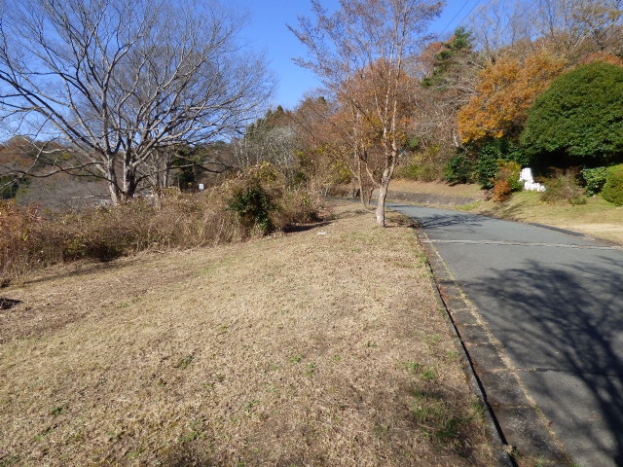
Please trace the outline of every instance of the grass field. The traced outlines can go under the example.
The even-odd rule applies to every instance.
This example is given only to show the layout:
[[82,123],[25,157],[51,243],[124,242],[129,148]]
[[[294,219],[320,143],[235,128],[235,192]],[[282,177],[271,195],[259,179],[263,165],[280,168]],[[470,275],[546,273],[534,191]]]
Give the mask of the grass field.
[[412,230],[392,214],[387,229],[376,228],[372,213],[358,211],[357,204],[336,205],[327,222],[300,232],[216,248],[136,256],[105,264],[89,264],[45,270],[42,275],[0,290],[4,306],[0,306],[0,466],[284,466],[492,466],[492,452],[483,430],[482,408],[470,389],[434,290],[425,259]]

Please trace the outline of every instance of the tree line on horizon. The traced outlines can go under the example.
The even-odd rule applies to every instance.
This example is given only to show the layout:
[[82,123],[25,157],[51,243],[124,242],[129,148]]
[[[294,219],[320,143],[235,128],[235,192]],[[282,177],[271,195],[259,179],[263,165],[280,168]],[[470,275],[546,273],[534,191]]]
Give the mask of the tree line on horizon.
[[297,62],[317,73],[324,89],[306,98],[295,109],[273,108],[262,115],[273,87],[264,58],[239,46],[236,36],[242,26],[235,14],[215,2],[189,15],[191,4],[147,0],[138,4],[122,0],[70,1],[66,2],[19,0],[4,9],[0,41],[0,107],[5,122],[20,136],[5,143],[0,154],[4,198],[15,196],[26,175],[49,176],[59,171],[72,176],[105,180],[112,203],[118,203],[146,189],[156,195],[172,184],[186,190],[205,180],[223,180],[224,175],[269,161],[285,175],[291,186],[305,185],[326,195],[350,184],[366,205],[377,190],[377,223],[384,225],[384,202],[391,179],[397,176],[421,180],[446,180],[452,183],[475,182],[503,197],[517,188],[518,169],[530,165],[543,175],[548,167],[584,169],[598,191],[606,180],[601,169],[623,161],[623,86],[623,8],[619,0],[494,0],[472,12],[471,18],[445,41],[428,35],[428,25],[441,14],[445,2],[428,0],[342,0],[338,9],[330,12],[318,0],[312,0],[312,13],[289,28],[309,53]]

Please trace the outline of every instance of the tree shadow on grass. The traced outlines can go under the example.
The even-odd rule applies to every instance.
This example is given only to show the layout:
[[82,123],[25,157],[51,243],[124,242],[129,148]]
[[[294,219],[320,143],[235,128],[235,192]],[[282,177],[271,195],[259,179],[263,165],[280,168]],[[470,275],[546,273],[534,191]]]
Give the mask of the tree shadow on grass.
[[623,265],[613,257],[601,256],[599,264],[577,263],[573,267],[549,266],[537,261],[529,261],[521,269],[495,270],[491,276],[465,285],[465,289],[478,305],[494,334],[509,351],[525,382],[538,401],[547,401],[542,408],[549,419],[555,418],[553,427],[565,441],[565,433],[572,433],[580,451],[593,448],[605,459],[612,459],[617,466],[623,465],[623,357]]
[[12,308],[16,305],[23,303],[19,300],[15,300],[7,298],[0,296],[0,310],[7,310]]
[[16,282],[26,285],[30,285],[47,282],[47,281],[73,277],[86,277],[99,274],[103,271],[119,270],[134,265],[144,260],[136,256],[127,256],[114,261],[106,262],[97,262],[89,260],[80,260],[52,266],[51,267],[39,270],[33,272],[34,278]]
[[328,221],[320,221],[318,222],[302,224],[295,224],[286,226],[281,230],[285,233],[299,233],[331,225],[334,222]]

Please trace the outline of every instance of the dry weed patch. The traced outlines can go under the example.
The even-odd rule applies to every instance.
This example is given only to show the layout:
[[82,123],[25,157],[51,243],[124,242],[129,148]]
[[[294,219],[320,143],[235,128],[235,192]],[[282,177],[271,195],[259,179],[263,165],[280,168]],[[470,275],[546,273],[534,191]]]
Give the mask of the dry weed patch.
[[493,464],[478,407],[467,385],[427,273],[421,250],[412,232],[394,220],[392,229],[375,228],[372,214],[359,212],[355,204],[337,206],[332,221],[302,232],[212,248],[124,258],[108,264],[50,270],[24,284],[1,289],[3,298],[19,301],[9,309],[0,309],[0,466],[7,466],[321,466],[484,466]]

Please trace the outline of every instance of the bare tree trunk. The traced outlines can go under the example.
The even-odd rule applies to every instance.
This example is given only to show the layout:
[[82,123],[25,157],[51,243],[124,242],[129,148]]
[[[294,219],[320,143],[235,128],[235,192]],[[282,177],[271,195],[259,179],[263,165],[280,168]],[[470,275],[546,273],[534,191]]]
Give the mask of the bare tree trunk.
[[159,186],[154,189],[153,194],[153,201],[154,207],[157,211],[162,209],[162,202],[163,194],[161,188]]
[[110,199],[113,206],[119,205],[120,201],[121,195],[118,184],[117,176],[114,165],[114,159],[109,158],[105,173],[105,178],[107,181],[108,188],[110,195]]
[[376,217],[377,225],[382,227],[386,227],[386,223],[385,206],[389,185],[391,178],[391,168],[388,167],[384,170],[382,179],[379,188],[379,193],[377,202],[376,213]]
[[368,208],[369,204],[366,203],[366,200],[363,179],[364,181],[364,176],[361,165],[361,161],[359,157],[357,157],[357,164],[358,176],[357,178],[359,195],[362,206],[366,209]]
[[118,205],[120,200],[119,199],[118,189],[115,183],[109,181],[108,183],[108,187],[110,195],[110,199],[113,206],[117,206]]
[[386,227],[385,205],[387,193],[387,187],[381,186],[379,193],[376,211],[376,220],[378,225],[382,227]]

